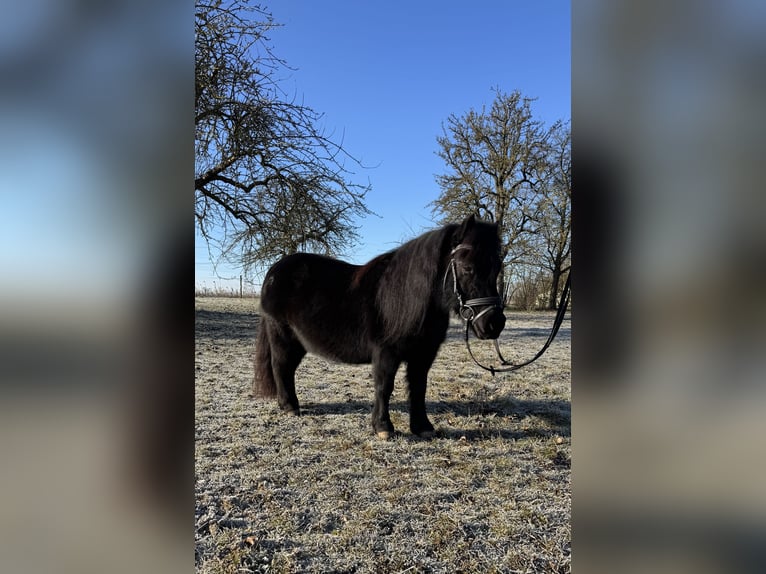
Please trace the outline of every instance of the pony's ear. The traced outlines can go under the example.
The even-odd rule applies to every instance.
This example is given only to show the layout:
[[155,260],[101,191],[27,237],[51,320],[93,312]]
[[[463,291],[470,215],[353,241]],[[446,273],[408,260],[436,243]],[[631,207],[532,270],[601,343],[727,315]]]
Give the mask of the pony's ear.
[[461,243],[463,239],[466,235],[469,230],[474,226],[476,222],[474,214],[470,214],[462,223],[453,236],[452,245],[454,247]]

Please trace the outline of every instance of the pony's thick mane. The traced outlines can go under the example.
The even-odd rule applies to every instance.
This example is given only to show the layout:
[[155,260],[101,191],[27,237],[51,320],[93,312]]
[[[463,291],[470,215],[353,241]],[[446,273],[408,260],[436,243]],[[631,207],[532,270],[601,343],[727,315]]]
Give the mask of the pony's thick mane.
[[447,243],[458,226],[453,223],[417,237],[390,252],[390,260],[382,274],[376,296],[376,305],[378,312],[384,323],[386,340],[396,340],[420,331],[429,308],[436,303],[434,299],[440,292],[439,267],[447,248]]

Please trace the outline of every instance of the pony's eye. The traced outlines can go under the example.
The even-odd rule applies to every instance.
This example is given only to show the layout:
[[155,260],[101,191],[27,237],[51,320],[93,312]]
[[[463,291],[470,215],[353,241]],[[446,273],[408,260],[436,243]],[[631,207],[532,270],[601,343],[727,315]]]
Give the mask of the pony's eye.
[[474,275],[474,267],[471,265],[465,265],[463,268],[465,273],[468,275]]

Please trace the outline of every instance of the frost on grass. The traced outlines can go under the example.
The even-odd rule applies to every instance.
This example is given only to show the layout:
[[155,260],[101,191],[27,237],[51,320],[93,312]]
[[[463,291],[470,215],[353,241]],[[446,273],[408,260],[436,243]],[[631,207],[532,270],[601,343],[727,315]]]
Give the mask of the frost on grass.
[[[196,302],[196,499],[195,518],[196,566],[199,573],[286,572],[570,572],[570,322],[567,318],[556,340],[541,360],[517,372],[493,377],[473,365],[465,350],[459,323],[453,324],[428,379],[427,409],[438,434],[432,441],[410,436],[403,368],[398,375],[390,407],[397,433],[391,442],[377,440],[371,430],[372,383],[370,367],[333,364],[309,354],[298,369],[296,387],[303,411],[302,417],[283,417],[274,403],[249,399],[253,342],[259,321],[255,299],[198,298]],[[510,313],[501,341],[505,357],[522,360],[534,354],[545,339],[554,316],[548,313]],[[491,345],[478,342],[474,352],[492,363]]]

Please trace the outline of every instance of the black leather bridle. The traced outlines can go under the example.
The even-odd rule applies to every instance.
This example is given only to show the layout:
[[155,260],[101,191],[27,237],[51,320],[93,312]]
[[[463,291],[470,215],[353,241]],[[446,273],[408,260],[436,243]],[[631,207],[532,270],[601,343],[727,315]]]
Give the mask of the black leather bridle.
[[[453,290],[459,305],[459,314],[465,323],[464,336],[467,349],[472,359],[478,366],[494,375],[499,372],[511,372],[530,364],[539,358],[547,349],[555,338],[563,321],[570,299],[570,282],[571,274],[567,276],[567,280],[563,289],[557,312],[551,332],[547,340],[541,349],[534,357],[520,364],[512,364],[501,355],[498,339],[494,339],[494,346],[503,368],[497,368],[493,366],[485,366],[478,361],[471,350],[469,340],[469,328],[472,322],[491,310],[498,308],[502,311],[504,303],[500,297],[483,297],[465,300],[458,284],[456,266],[454,255],[459,249],[471,249],[470,246],[459,244],[450,252],[451,258],[444,276],[443,287],[445,287],[448,274],[452,272],[453,282]],[[482,307],[486,307],[477,313],[474,307]]]

